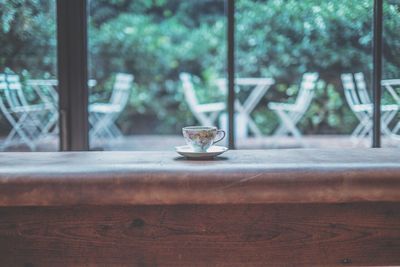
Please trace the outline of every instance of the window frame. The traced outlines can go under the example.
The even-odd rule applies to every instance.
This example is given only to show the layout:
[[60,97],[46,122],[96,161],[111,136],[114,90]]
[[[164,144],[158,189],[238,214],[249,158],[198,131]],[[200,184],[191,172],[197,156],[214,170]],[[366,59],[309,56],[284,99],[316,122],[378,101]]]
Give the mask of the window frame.
[[88,79],[87,26],[87,0],[57,0],[57,46],[59,93],[59,105],[60,151],[85,151],[89,150],[89,139],[88,134],[89,130],[88,115],[88,87],[87,83]]
[[[88,93],[87,82],[88,78],[87,23],[88,17],[87,8],[88,0],[57,0],[57,48],[59,89],[60,137],[60,151],[85,151],[89,150]],[[382,46],[383,0],[374,0],[373,31],[373,75],[372,79],[373,97],[373,124],[372,147],[381,147],[381,84],[382,72]],[[226,0],[227,40],[227,62],[228,92],[227,104],[228,116],[228,143],[230,149],[235,149],[234,122],[234,108],[235,92],[234,88],[235,66],[235,0]]]

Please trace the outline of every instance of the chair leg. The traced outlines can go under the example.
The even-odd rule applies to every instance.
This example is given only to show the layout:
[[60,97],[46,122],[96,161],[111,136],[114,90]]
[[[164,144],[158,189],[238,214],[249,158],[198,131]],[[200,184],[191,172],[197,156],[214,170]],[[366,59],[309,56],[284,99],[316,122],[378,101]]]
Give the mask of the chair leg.
[[389,138],[393,141],[398,141],[400,140],[400,136],[397,134],[398,129],[396,129],[396,128],[398,124],[399,126],[400,122],[392,129],[394,130],[390,130],[388,126],[392,120],[393,120],[397,113],[397,110],[392,110],[394,111],[389,111],[384,113],[382,116],[382,133],[389,136]]
[[366,118],[363,123],[364,127],[360,133],[359,136],[360,140],[361,139],[369,135],[371,135],[373,126],[372,122],[370,118]]
[[[381,130],[382,134],[390,136],[392,135],[392,131],[388,128],[388,125],[392,120],[395,116],[397,112],[388,111],[388,112],[383,113],[381,119],[382,124],[381,125]],[[371,113],[370,116],[364,118],[362,122],[364,126],[364,128],[360,132],[359,137],[363,138],[372,134],[373,125],[371,117],[372,115]]]
[[91,116],[90,122],[92,126],[92,128],[90,132],[90,139],[94,141],[91,142],[95,142],[96,139],[113,139],[117,137],[116,135],[120,133],[122,137],[122,134],[119,130],[114,123],[115,123],[115,115],[111,114],[99,115],[101,114],[92,113]]
[[93,140],[106,138],[108,134],[109,133],[105,132],[103,128],[104,124],[104,116],[102,116],[98,114],[94,115],[95,119],[96,118],[94,122],[93,127],[90,132],[90,136]]
[[275,131],[273,135],[276,136],[280,136],[287,135],[288,131],[284,124],[279,124],[278,128]]
[[358,145],[361,141],[364,136],[365,138],[365,133],[363,133],[365,130],[366,126],[364,122],[360,121],[356,128],[353,131],[350,137],[351,140],[354,146]]
[[395,111],[389,111],[382,114],[382,120],[381,118],[382,124],[382,132],[387,135],[390,136],[392,135],[392,131],[390,130],[388,126],[393,119],[396,115],[397,114],[397,110]]
[[351,135],[351,137],[357,139],[362,131],[365,127],[364,123],[360,121],[356,128],[353,131]]
[[115,139],[116,138],[121,138],[123,135],[121,131],[115,123],[115,121],[114,121],[110,123],[110,130],[112,133]]
[[255,123],[254,121],[250,116],[250,115],[245,112],[240,112],[240,114],[244,115],[246,117],[248,126],[250,131],[257,137],[259,138],[262,137],[262,133],[258,127]]
[[276,110],[276,112],[285,126],[288,130],[294,137],[297,141],[303,145],[304,145],[304,143],[302,139],[302,135],[301,133],[290,118],[286,113],[285,111],[280,110]]
[[[290,132],[287,128],[285,124],[280,123],[277,129],[275,130],[274,135],[277,136],[289,135],[290,133]],[[291,121],[295,126],[302,117],[302,114],[296,113],[288,113],[288,116]]]
[[360,113],[355,113],[355,115],[359,121],[359,123],[356,127],[352,132],[350,136],[353,145],[355,145],[359,144],[362,138],[365,137],[365,131],[369,124],[370,116],[368,113],[369,112],[358,112]]
[[119,128],[117,127],[116,123],[116,119],[117,119],[119,114],[111,114],[106,117],[108,117],[105,126],[106,129],[109,133],[111,137],[112,138],[116,139],[122,137],[123,135]]
[[4,141],[1,145],[0,150],[3,150],[12,144],[13,139],[18,138],[19,135],[19,137],[23,143],[27,145],[31,151],[35,150],[36,146],[34,143],[24,130],[23,125],[25,121],[28,117],[28,113],[24,113],[19,117],[17,121],[14,120],[12,124],[13,128],[8,135]]
[[97,113],[90,113],[89,116],[89,123],[91,127],[90,131],[89,132],[89,140],[91,144],[92,147],[94,143],[96,143],[98,138],[100,138],[99,134],[98,133],[98,127],[97,125],[100,119]]
[[50,111],[49,114],[50,117],[47,123],[45,123],[43,129],[41,131],[41,137],[45,137],[47,134],[51,133],[51,129],[55,126],[58,120],[58,112],[54,111]]
[[255,136],[259,138],[263,136],[262,132],[260,130],[253,120],[253,119],[249,117],[251,116],[247,116],[248,118],[248,123],[247,121],[250,130],[254,133]]
[[109,128],[110,122],[110,116],[109,114],[105,114],[102,119],[99,123],[100,126],[101,124],[101,130],[104,134],[105,137],[109,139],[113,139],[114,138],[113,134],[110,130]]
[[246,111],[241,103],[237,100],[235,102],[235,109],[241,114],[246,117],[248,126],[250,131],[257,137],[262,137],[263,134],[262,133],[251,117],[248,111]]
[[393,129],[392,131],[395,135],[396,134],[399,132],[400,128],[400,121],[398,122],[397,123]]
[[[395,141],[400,141],[400,132],[399,134],[400,126],[400,120],[395,126],[392,131],[391,135],[390,136],[391,139]],[[400,142],[398,146],[399,148],[400,146]]]

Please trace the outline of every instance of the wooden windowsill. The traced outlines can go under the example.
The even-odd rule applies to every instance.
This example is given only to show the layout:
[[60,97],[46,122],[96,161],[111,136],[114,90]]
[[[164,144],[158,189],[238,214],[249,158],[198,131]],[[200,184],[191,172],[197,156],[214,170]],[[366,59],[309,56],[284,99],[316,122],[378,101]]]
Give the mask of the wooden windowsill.
[[169,204],[246,204],[269,203],[326,203],[400,201],[400,149],[381,149],[337,149],[323,150],[309,149],[287,150],[247,150],[229,151],[217,160],[209,161],[201,161],[185,160],[172,151],[152,152],[79,152],[29,153],[0,153],[0,206],[48,206],[71,205],[146,205]]

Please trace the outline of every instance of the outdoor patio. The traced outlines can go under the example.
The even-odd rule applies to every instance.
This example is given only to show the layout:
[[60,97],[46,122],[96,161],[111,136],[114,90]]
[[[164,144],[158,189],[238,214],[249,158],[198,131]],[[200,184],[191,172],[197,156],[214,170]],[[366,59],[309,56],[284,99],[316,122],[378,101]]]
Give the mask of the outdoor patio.
[[[308,135],[302,137],[302,145],[294,137],[268,137],[256,138],[252,137],[237,141],[237,149],[277,149],[300,148],[365,148],[370,147],[370,139],[365,139],[359,142],[355,142],[351,140],[350,136],[346,135]],[[182,137],[178,135],[132,135],[130,136],[125,136],[119,139],[108,142],[98,142],[92,145],[91,150],[103,150],[126,151],[145,151],[168,150],[173,150],[175,146],[185,145]],[[58,141],[56,137],[47,138],[38,142],[37,151],[58,151]],[[382,137],[382,147],[400,147],[400,140],[395,140]],[[27,146],[22,145],[9,147],[7,151],[30,151]],[[219,145],[228,145],[220,141]]]
[[[299,148],[339,148],[362,147],[370,147],[370,139],[366,139],[363,141],[356,143],[351,140],[350,136],[346,135],[310,135],[302,137],[302,144],[292,137],[283,136],[277,137],[270,136],[258,138],[252,137],[240,140],[237,140],[237,149],[276,149]],[[109,144],[99,145],[105,150],[118,150],[122,151],[139,150],[147,151],[162,150],[169,150],[174,149],[175,146],[184,145],[185,143],[182,137],[178,135],[167,135],[163,136],[157,135],[136,135],[124,137],[122,139],[114,141]],[[400,147],[400,140],[397,141],[383,137],[382,140],[383,147]],[[218,144],[227,146],[226,139]]]

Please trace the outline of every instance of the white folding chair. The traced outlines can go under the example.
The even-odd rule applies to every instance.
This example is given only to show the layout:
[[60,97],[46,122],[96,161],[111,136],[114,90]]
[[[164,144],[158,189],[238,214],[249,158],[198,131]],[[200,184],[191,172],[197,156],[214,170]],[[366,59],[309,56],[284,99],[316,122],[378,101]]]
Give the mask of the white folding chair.
[[57,91],[58,81],[54,79],[44,80],[38,79],[33,80],[28,80],[26,84],[29,87],[33,89],[39,97],[42,103],[51,109],[51,114],[47,123],[44,127],[42,131],[42,135],[44,136],[51,133],[58,133],[58,119],[59,115],[58,110],[58,95]]
[[111,96],[109,103],[94,103],[89,105],[89,122],[92,127],[90,131],[90,136],[91,142],[95,142],[98,139],[110,138],[113,139],[118,138],[122,136],[121,130],[117,127],[116,122],[120,114],[127,105],[134,78],[132,74],[117,73]]
[[8,89],[9,91],[8,85],[6,81],[6,74],[0,74],[0,108],[3,115],[11,125],[12,129],[11,130],[5,139],[0,145],[0,150],[3,151],[8,147],[13,144],[17,143],[17,139],[19,138],[18,143],[25,143],[31,150],[35,150],[35,145],[28,131],[22,127],[22,123],[27,119],[27,113],[20,117],[20,114],[13,112],[11,105],[9,103],[9,94]]
[[351,137],[353,141],[357,141],[364,129],[368,128],[370,121],[369,123],[370,118],[367,111],[371,107],[362,105],[358,95],[357,94],[352,74],[341,74],[341,78],[343,86],[345,98],[350,108],[359,121],[359,123],[356,128],[352,131]]
[[19,99],[20,103],[15,102],[14,106],[20,105],[25,107],[30,107],[31,110],[37,109],[39,111],[31,111],[29,115],[36,123],[40,129],[40,133],[37,139],[47,136],[50,132],[50,131],[56,124],[58,117],[58,111],[56,106],[54,102],[46,101],[41,97],[40,93],[36,90],[34,91],[38,94],[41,101],[35,104],[30,104],[25,97],[20,80],[19,75],[12,75],[8,74],[6,77],[10,88],[15,90]]
[[[353,76],[350,72],[346,74],[342,74],[341,78],[344,90],[345,97],[351,109],[360,122],[357,126],[353,131],[351,135],[353,141],[358,141],[367,136],[372,134],[372,130],[373,124],[372,120],[373,112],[373,105],[369,97],[366,86],[363,74],[361,73],[356,73],[354,76],[356,82],[357,88],[354,83]],[[389,123],[392,121],[398,110],[398,105],[381,105],[381,112],[382,113],[381,120],[382,124],[381,130],[383,135],[391,135],[391,131],[388,127]]]
[[57,105],[58,101],[58,94],[57,92],[58,80],[54,79],[31,79],[26,82],[27,86],[28,86],[34,89],[44,103],[47,103],[53,105]]
[[[354,76],[357,86],[357,91],[359,95],[362,104],[370,105],[370,114],[371,118],[369,128],[364,130],[366,131],[372,132],[372,126],[373,128],[372,120],[372,116],[373,111],[372,109],[373,105],[368,93],[363,73],[355,73]],[[389,128],[389,124],[393,119],[398,111],[399,107],[397,104],[387,104],[385,105],[381,105],[381,113],[382,113],[381,117],[382,125],[381,123],[382,134],[389,136],[392,136],[392,132]]]
[[12,145],[24,143],[32,150],[36,150],[36,143],[39,137],[41,137],[51,110],[48,106],[41,104],[29,104],[25,97],[18,75],[0,74],[0,108],[5,117],[11,125],[12,129],[4,141],[0,144],[0,150],[3,150]]
[[292,135],[300,142],[302,142],[301,138],[302,136],[301,132],[296,126],[296,125],[304,115],[308,109],[314,96],[316,84],[319,76],[318,73],[305,73],[303,76],[298,94],[296,100],[294,104],[272,102],[268,104],[269,108],[276,113],[280,120],[280,124],[274,134],[275,136],[286,135]]
[[[389,79],[387,80],[383,80],[381,81],[381,85],[387,90],[394,100],[399,108],[400,108],[400,97],[396,89],[398,90],[400,87],[400,79]],[[400,137],[400,121],[398,121],[394,128],[393,127],[392,133],[398,140]]]
[[193,114],[200,124],[204,126],[213,126],[219,114],[226,109],[226,104],[223,102],[219,102],[203,104],[199,103],[193,84],[191,75],[187,73],[180,73],[180,79],[182,83],[185,98],[188,105]]

